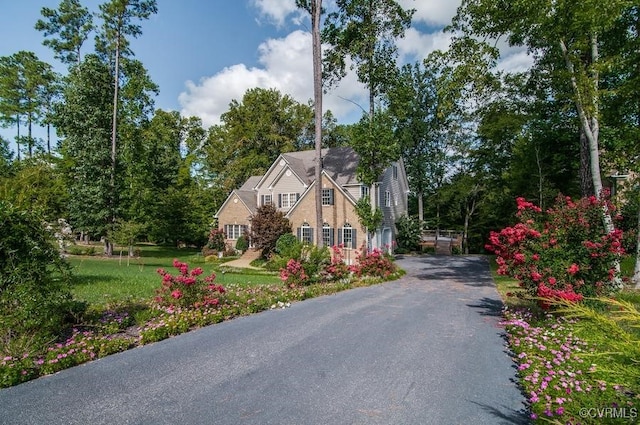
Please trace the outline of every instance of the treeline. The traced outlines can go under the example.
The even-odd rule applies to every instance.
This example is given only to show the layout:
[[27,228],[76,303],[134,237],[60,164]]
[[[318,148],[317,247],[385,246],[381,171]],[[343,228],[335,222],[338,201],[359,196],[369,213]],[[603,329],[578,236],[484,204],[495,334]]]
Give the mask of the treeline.
[[[352,145],[363,157],[362,179],[373,182],[371,170],[402,155],[411,184],[411,214],[430,228],[463,230],[466,250],[480,252],[490,231],[512,223],[519,195],[546,208],[560,193],[575,197],[602,194],[601,189],[626,187],[626,195],[613,198],[622,209],[626,229],[638,227],[638,190],[632,179],[638,168],[640,110],[638,41],[639,7],[631,1],[607,1],[607,12],[576,2],[558,2],[552,11],[544,1],[511,2],[509,14],[489,0],[464,1],[449,29],[454,39],[448,52],[436,52],[414,63],[399,64],[396,43],[410,26],[413,11],[401,9],[395,1],[383,0],[367,8],[365,0],[340,0],[323,16],[324,74],[327,89],[343,76],[348,58],[369,92],[369,108],[357,124],[339,124],[329,111],[323,117],[323,145]],[[0,141],[0,198],[24,208],[39,208],[49,222],[65,217],[76,232],[108,242],[134,239],[168,243],[204,244],[215,212],[231,190],[250,176],[264,172],[279,153],[314,147],[313,103],[303,104],[276,90],[255,88],[230,104],[219,125],[205,129],[199,119],[154,109],[153,98],[158,89],[129,47],[129,39],[143,35],[140,23],[157,11],[155,1],[107,1],[94,16],[76,0],[63,0],[57,10],[42,9],[43,17],[36,25],[59,60],[68,65],[67,75],[57,75],[29,51],[0,58],[0,121],[16,130],[17,152],[10,151],[8,141]],[[534,65],[526,72],[512,73],[498,70],[499,51],[495,48],[498,39],[528,49]],[[34,139],[32,126],[54,127],[61,141]],[[93,53],[81,56],[90,34],[96,35]],[[298,5],[310,11],[310,2],[298,1]]]

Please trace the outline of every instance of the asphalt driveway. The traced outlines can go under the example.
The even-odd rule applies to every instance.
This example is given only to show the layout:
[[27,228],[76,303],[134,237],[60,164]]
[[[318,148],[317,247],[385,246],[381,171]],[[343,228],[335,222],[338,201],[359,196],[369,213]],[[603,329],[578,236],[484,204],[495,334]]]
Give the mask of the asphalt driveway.
[[282,310],[274,310],[218,324],[151,345],[138,348],[0,391],[0,424],[438,424],[525,424],[524,399],[514,382],[516,373],[505,349],[502,330],[498,324],[501,304],[489,274],[487,261],[480,257],[425,256],[400,259],[398,263],[408,274],[398,281],[304,301]]

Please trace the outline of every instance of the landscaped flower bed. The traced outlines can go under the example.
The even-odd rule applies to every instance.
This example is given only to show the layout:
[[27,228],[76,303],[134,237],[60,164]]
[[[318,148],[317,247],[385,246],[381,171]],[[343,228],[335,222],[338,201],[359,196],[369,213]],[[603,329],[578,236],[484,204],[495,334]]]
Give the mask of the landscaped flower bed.
[[637,423],[638,405],[638,398],[621,385],[611,382],[610,366],[598,355],[599,347],[577,336],[574,327],[579,320],[548,314],[538,318],[527,310],[514,311],[508,309],[504,310],[504,324],[508,335],[509,345],[516,362],[522,388],[529,404],[531,418],[537,423],[547,423],[550,419],[559,424],[575,424]]
[[[157,295],[144,310],[147,318],[143,324],[136,325],[132,317],[125,311],[108,310],[95,322],[73,329],[72,334],[64,341],[52,345],[43,352],[26,352],[19,356],[7,356],[0,360],[0,388],[14,385],[73,366],[138,346],[159,341],[201,327],[217,323],[237,317],[275,308],[285,307],[294,302],[361,286],[366,286],[383,282],[383,277],[369,277],[357,279],[350,279],[312,284],[306,286],[272,285],[243,286],[236,284],[230,284],[224,287],[215,283],[215,274],[203,277],[200,268],[189,269],[186,263],[175,260],[174,265],[178,272],[176,277],[164,270],[159,270],[162,282]],[[384,279],[389,280],[399,277],[402,271],[391,275],[385,274]]]

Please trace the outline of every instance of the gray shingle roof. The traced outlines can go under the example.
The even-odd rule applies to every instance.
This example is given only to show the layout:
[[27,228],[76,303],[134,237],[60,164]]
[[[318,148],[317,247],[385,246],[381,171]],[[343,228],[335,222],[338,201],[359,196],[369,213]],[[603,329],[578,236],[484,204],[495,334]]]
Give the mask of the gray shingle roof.
[[[357,153],[350,147],[322,148],[323,166],[324,171],[339,185],[344,186],[358,183],[356,177],[356,169],[359,159]],[[293,172],[300,177],[307,186],[311,184],[315,179],[315,150],[302,151],[285,153],[280,155],[286,160]],[[264,176],[250,176],[240,188],[234,191],[238,195],[251,211],[256,211],[257,207],[257,197],[254,189]]]
[[250,176],[245,182],[238,190],[239,191],[248,191],[253,192],[253,190],[260,180],[261,180],[262,176]]
[[[359,159],[357,153],[350,147],[338,147],[334,148],[326,148],[322,150],[323,164],[323,168],[328,175],[338,184],[342,186],[357,183],[356,176],[356,169]],[[302,151],[286,153],[282,155],[289,164],[292,170],[302,179],[306,179],[305,183],[310,184],[315,178],[315,150]]]

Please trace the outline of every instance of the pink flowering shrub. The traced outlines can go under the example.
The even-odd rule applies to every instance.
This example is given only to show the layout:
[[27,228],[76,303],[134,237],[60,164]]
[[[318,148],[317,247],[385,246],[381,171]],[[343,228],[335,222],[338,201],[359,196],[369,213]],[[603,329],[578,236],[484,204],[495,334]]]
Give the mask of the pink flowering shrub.
[[363,247],[362,247],[356,259],[356,264],[351,266],[350,269],[357,277],[367,276],[387,278],[396,271],[396,267],[392,260],[391,256],[376,248],[369,252]]
[[[531,296],[549,299],[562,299],[575,302],[581,301],[585,297],[605,295],[615,289],[615,281],[618,277],[614,265],[624,252],[622,245],[622,232],[617,229],[606,235],[602,219],[604,208],[608,209],[610,213],[614,213],[614,206],[607,200],[600,201],[594,196],[575,201],[568,197],[557,197],[555,206],[544,212],[537,206],[521,198],[517,198],[517,216],[520,222],[499,232],[491,232],[486,249],[496,254],[499,274],[511,276],[519,281],[522,288]],[[549,304],[542,301],[542,307],[547,308]]]
[[178,274],[174,276],[163,269],[158,269],[158,273],[162,276],[162,285],[156,292],[154,300],[159,306],[166,307],[191,307],[198,308],[218,305],[220,296],[225,293],[224,287],[214,283],[216,277],[214,273],[204,278],[200,278],[204,271],[200,267],[190,270],[187,264],[174,259],[173,266],[178,270]]
[[335,245],[331,248],[332,252],[330,264],[325,267],[324,274],[325,279],[331,281],[336,281],[345,279],[350,277],[351,272],[344,260],[343,244],[339,245]]
[[287,263],[286,267],[280,270],[280,278],[285,284],[287,286],[291,288],[304,285],[306,284],[309,278],[304,269],[300,261],[294,259],[290,259]]

